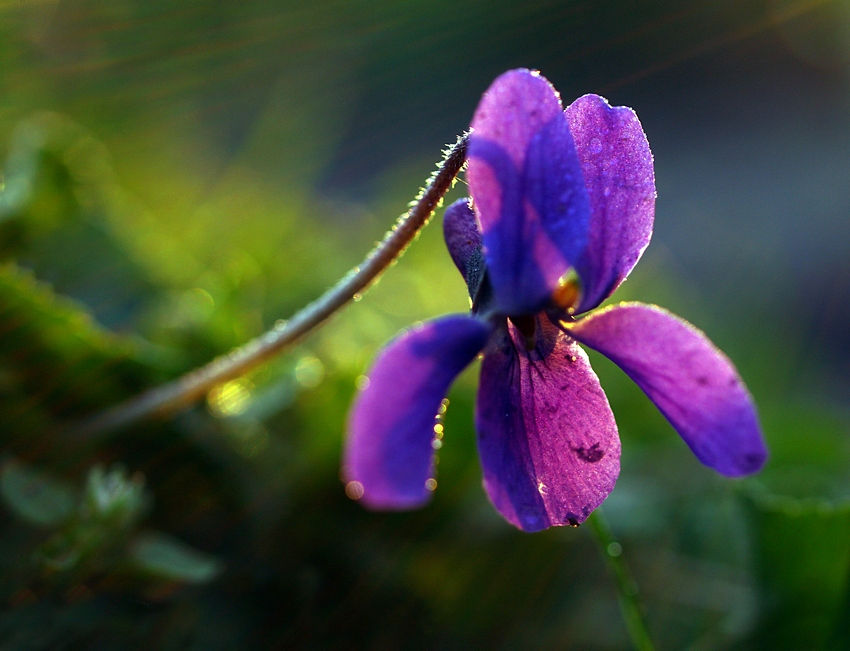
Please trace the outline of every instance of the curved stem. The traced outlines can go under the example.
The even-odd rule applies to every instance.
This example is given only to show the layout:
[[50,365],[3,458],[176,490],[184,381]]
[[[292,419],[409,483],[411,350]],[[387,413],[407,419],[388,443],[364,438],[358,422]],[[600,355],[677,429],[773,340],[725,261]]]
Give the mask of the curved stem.
[[639,651],[656,651],[644,620],[640,601],[638,597],[638,588],[629,568],[622,556],[622,546],[616,542],[602,513],[598,509],[590,515],[586,521],[599,543],[601,552],[615,580],[618,590],[618,599],[628,632],[635,649]]
[[464,165],[468,142],[468,134],[463,134],[444,154],[444,159],[410,208],[361,263],[315,301],[307,305],[290,319],[231,353],[221,357],[173,381],[147,391],[72,427],[65,433],[80,438],[89,438],[121,428],[153,416],[167,416],[203,397],[216,385],[237,377],[273,357],[318,326],[370,286],[388,266],[400,256],[439,205]]

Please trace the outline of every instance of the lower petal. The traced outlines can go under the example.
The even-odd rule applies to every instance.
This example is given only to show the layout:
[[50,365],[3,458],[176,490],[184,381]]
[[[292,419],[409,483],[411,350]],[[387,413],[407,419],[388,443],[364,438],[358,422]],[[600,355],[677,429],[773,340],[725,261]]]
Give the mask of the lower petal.
[[565,326],[568,333],[579,341],[607,356],[625,371],[644,391],[676,429],[701,462],[728,476],[742,476],[759,470],[767,459],[767,452],[752,399],[731,361],[693,326],[659,307],[637,303],[621,303]]
[[369,508],[393,510],[416,508],[429,500],[428,480],[433,477],[435,420],[441,402],[455,378],[483,349],[491,333],[490,326],[474,318],[459,315],[440,318],[404,333],[388,344],[378,356],[368,376],[369,384],[357,395],[350,414],[343,464],[343,477],[349,485],[348,494],[359,499]]
[[613,488],[619,472],[620,444],[615,421],[606,397],[583,351],[544,317],[536,317],[536,347],[530,351],[526,350],[525,337],[511,324],[492,339],[482,366],[477,411],[478,442],[487,493],[498,511],[511,523],[525,531],[535,531],[558,525],[579,525],[604,500]]

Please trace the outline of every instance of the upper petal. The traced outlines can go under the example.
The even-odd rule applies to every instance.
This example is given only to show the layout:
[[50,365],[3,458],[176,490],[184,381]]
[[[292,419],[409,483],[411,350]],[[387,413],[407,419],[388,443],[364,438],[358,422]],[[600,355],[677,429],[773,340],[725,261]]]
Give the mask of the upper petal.
[[537,73],[526,70],[512,70],[497,78],[482,98],[473,119],[467,176],[474,209],[483,230],[484,253],[499,309],[506,314],[534,314],[547,304],[561,277],[585,247],[590,214],[590,207],[568,123],[557,94],[547,80]]
[[646,393],[679,433],[701,462],[728,476],[741,476],[760,470],[768,456],[752,399],[736,370],[728,358],[692,325],[656,306],[634,303],[623,303],[595,313],[566,326],[568,333],[581,342],[607,356],[625,371]]
[[425,484],[433,475],[433,448],[435,417],[451,383],[484,347],[491,332],[491,327],[473,317],[451,315],[429,322],[397,337],[380,352],[369,374],[369,383],[356,397],[349,418],[342,474],[347,482],[360,482],[354,493],[362,495],[362,502],[371,508],[397,510],[414,508],[428,501],[430,493]]
[[578,312],[583,312],[595,307],[611,294],[628,275],[649,243],[652,233],[656,193],[652,155],[641,125],[634,111],[625,107],[611,107],[606,100],[596,95],[585,95],[571,104],[565,111],[581,164],[582,172],[590,200],[591,216],[587,247],[574,266],[583,284],[583,296]]
[[448,250],[453,261],[467,283],[471,296],[480,283],[484,268],[482,253],[482,237],[474,213],[469,204],[469,199],[461,199],[448,206],[444,213],[443,224],[444,236]]
[[615,421],[606,397],[583,351],[544,317],[537,317],[537,346],[531,352],[526,349],[524,336],[511,324],[492,339],[483,361],[477,409],[478,442],[487,493],[498,510],[509,522],[526,531],[536,531],[554,525],[578,525],[603,501],[614,487],[619,472],[620,444]]

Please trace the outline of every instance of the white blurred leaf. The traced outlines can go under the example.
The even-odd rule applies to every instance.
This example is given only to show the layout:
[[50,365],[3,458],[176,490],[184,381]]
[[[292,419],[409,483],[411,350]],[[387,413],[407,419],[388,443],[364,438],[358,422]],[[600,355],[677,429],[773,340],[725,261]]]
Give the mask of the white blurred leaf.
[[8,505],[16,514],[33,523],[44,526],[50,526],[61,524],[73,515],[77,501],[74,490],[61,481],[41,472],[26,466],[16,461],[8,461],[0,471],[0,493]]
[[217,576],[223,569],[223,564],[217,558],[193,548],[168,535],[157,532],[145,532],[136,537],[130,547],[130,558],[138,568],[162,578],[196,584],[208,582]]

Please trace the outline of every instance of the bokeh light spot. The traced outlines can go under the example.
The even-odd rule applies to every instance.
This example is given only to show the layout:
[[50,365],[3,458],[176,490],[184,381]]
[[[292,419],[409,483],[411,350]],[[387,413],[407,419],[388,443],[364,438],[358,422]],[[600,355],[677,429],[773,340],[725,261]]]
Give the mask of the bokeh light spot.
[[362,391],[366,389],[370,386],[370,379],[365,375],[359,375],[355,380],[355,385],[357,389]]
[[208,321],[213,313],[215,304],[212,295],[202,288],[196,287],[182,294],[178,301],[176,312],[176,316],[181,324],[190,325],[199,325]]
[[360,482],[356,481],[349,481],[345,487],[345,492],[346,496],[353,500],[359,500],[363,496],[364,492],[363,486]]
[[239,378],[214,387],[209,393],[207,399],[209,411],[216,417],[230,417],[240,415],[246,411],[250,403],[253,384],[245,378]]
[[324,378],[324,366],[320,360],[311,356],[305,356],[298,361],[295,368],[295,380],[305,388],[312,388],[318,386]]

